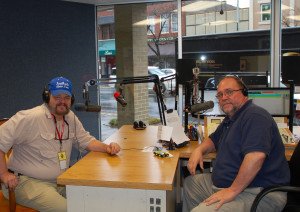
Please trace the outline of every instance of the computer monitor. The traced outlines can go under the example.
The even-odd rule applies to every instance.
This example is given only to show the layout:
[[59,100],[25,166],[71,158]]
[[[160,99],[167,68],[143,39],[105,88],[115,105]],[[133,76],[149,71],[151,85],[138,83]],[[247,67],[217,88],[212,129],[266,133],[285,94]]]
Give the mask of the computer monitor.
[[[249,99],[253,99],[253,103],[264,108],[273,116],[289,116],[290,104],[290,89],[288,88],[253,88],[248,90],[248,95]],[[225,115],[223,111],[220,108],[218,99],[216,98],[217,90],[215,89],[211,89],[207,90],[204,90],[204,101],[213,101],[214,103],[214,108],[211,109],[204,112],[203,115],[212,115],[216,116]]]
[[249,99],[253,99],[253,103],[262,107],[266,109],[271,115],[276,116],[289,116],[290,110],[290,89],[288,88],[261,88],[257,89],[250,89],[248,95]]

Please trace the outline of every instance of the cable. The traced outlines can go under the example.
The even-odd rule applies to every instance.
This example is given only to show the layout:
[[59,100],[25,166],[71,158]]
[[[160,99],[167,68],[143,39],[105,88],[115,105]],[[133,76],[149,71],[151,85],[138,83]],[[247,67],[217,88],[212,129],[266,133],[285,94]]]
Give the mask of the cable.
[[84,75],[83,80],[83,86],[85,83],[85,79],[88,75],[89,76],[93,79],[97,79],[93,76],[88,74],[86,75]]
[[141,149],[137,148],[131,148],[125,149],[121,148],[121,150],[143,150],[153,147],[157,147],[155,146],[148,146]]
[[78,163],[79,158],[82,158],[80,149],[79,142],[77,138],[76,131],[76,127],[75,114],[73,114],[74,116],[73,115],[74,121],[74,126],[75,134],[75,138],[77,142],[77,148],[78,154],[77,155],[77,159],[76,159]]

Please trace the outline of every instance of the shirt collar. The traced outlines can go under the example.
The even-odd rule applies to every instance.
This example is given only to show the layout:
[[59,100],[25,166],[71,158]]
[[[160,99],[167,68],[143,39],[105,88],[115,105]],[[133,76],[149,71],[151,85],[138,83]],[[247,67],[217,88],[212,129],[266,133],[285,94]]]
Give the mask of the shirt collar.
[[233,119],[229,119],[229,118],[226,114],[226,116],[223,122],[225,126],[229,126],[229,124],[235,121],[244,110],[248,107],[249,107],[250,103],[251,105],[253,100],[252,99],[248,99],[246,103],[236,112],[232,118]]
[[[253,100],[252,99],[248,99],[246,103],[235,113],[231,120],[234,121],[235,121],[244,110],[249,107],[250,103],[251,105]],[[228,119],[229,119],[227,115],[226,117]]]
[[50,119],[52,119],[52,116],[48,106],[49,105],[45,103],[43,104],[42,105],[43,110],[44,109],[46,117]]

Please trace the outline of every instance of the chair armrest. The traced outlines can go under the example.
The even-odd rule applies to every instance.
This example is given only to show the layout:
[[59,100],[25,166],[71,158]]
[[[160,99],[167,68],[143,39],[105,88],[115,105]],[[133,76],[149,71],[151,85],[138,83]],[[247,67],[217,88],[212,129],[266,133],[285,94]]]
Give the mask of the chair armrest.
[[271,192],[277,191],[288,192],[300,192],[300,187],[290,186],[273,186],[265,188],[259,193],[258,194],[253,202],[250,212],[255,212],[260,201],[264,196]]
[[15,194],[14,190],[9,190],[9,204],[10,212],[15,212],[16,210],[16,203]]

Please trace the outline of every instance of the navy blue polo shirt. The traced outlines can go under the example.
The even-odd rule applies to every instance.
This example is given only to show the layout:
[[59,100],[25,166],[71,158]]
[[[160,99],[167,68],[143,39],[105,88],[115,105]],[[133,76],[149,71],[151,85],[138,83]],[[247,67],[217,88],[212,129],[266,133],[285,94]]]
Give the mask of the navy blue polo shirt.
[[220,188],[227,188],[232,184],[237,175],[244,158],[247,153],[256,152],[264,152],[267,156],[261,169],[248,187],[265,187],[273,185],[289,185],[290,177],[290,171],[285,156],[285,151],[283,143],[276,123],[270,114],[264,109],[252,103],[252,100],[248,100],[241,109],[236,112],[232,119],[226,117],[218,127],[216,131],[209,136],[214,143],[217,151],[217,156],[215,165],[213,169],[212,180],[214,185]]

